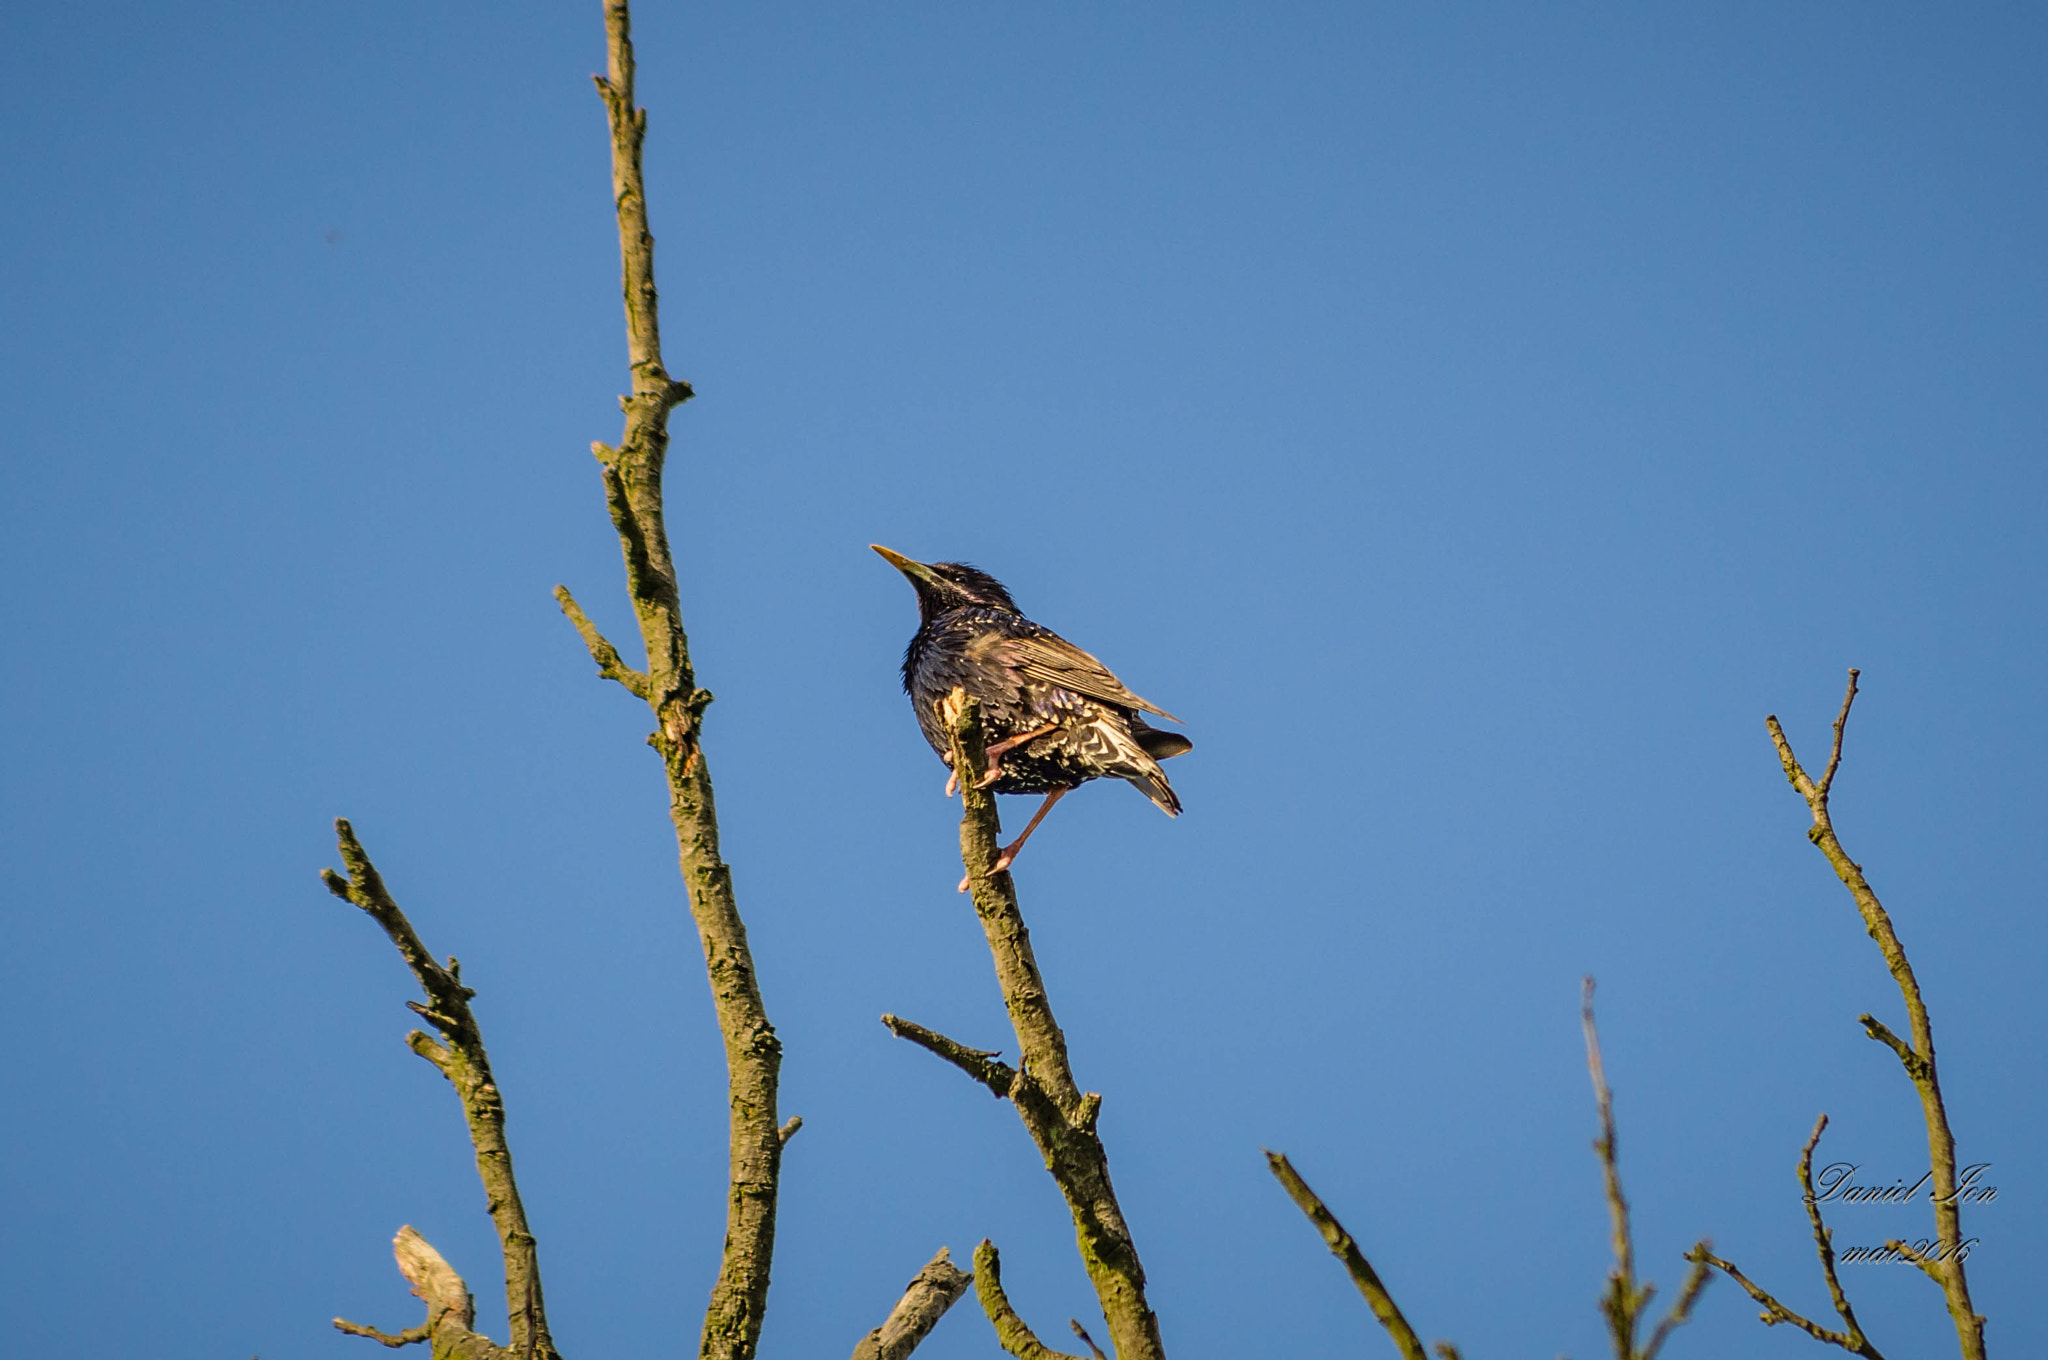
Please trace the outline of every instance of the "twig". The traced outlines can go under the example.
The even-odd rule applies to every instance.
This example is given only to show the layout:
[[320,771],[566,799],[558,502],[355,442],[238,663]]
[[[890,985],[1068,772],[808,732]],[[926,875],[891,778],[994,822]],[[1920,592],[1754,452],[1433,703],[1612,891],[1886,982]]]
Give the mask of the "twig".
[[1050,1349],[1039,1340],[1010,1304],[1001,1286],[999,1254],[991,1242],[985,1238],[974,1253],[974,1277],[978,1298],[1004,1350],[1019,1360],[1087,1360]]
[[[1371,1310],[1405,1360],[1429,1360],[1425,1348],[1354,1239],[1304,1181],[1283,1154],[1266,1151],[1269,1168],[1297,1205],[1316,1227],[1333,1253],[1343,1264]],[[1446,1348],[1440,1343],[1440,1353]]]
[[1080,1091],[1071,1072],[1065,1040],[1051,1009],[1008,871],[991,873],[1001,833],[993,795],[975,785],[986,769],[985,742],[978,705],[959,689],[943,702],[952,738],[952,768],[959,773],[963,805],[961,844],[976,912],[983,928],[1018,1044],[1019,1064],[1014,1071],[985,1054],[897,1020],[891,1030],[928,1048],[1011,1101],[1069,1205],[1082,1260],[1098,1298],[1118,1360],[1165,1360],[1157,1319],[1146,1300],[1144,1272],[1111,1182],[1106,1152],[1096,1130],[1102,1097]]
[[1943,1277],[1935,1262],[1918,1250],[1901,1239],[1889,1239],[1886,1244],[1888,1248],[1904,1259],[1916,1266],[1938,1285],[1944,1283]]
[[1087,1347],[1093,1360],[1109,1360],[1078,1319],[1069,1319],[1070,1328],[1075,1334]]
[[851,1360],[905,1360],[972,1283],[973,1275],[954,1266],[948,1248],[942,1247],[911,1281],[886,1320],[855,1347]]
[[[476,993],[460,981],[460,964],[451,956],[445,966],[437,963],[393,898],[346,819],[336,819],[337,842],[348,877],[324,869],[322,879],[332,893],[364,910],[382,927],[417,979],[429,1002],[407,1004],[440,1031],[440,1041],[416,1029],[406,1037],[409,1046],[440,1069],[461,1100],[489,1208],[500,1239],[504,1262],[510,1342],[507,1353],[525,1360],[558,1360],[546,1323],[535,1239],[527,1224],[504,1131],[505,1111],[469,1001]],[[430,1304],[429,1329],[439,1325],[433,1309],[452,1312],[461,1280],[423,1240],[406,1228],[394,1244],[401,1267]]]
[[1844,1326],[1841,1331],[1830,1330],[1794,1312],[1747,1277],[1731,1263],[1711,1253],[1704,1241],[1687,1255],[1699,1269],[1710,1266],[1724,1272],[1765,1309],[1758,1317],[1767,1327],[1787,1323],[1828,1344],[1834,1345],[1870,1360],[1884,1360],[1863,1332],[1838,1277],[1831,1230],[1825,1226],[1812,1176],[1812,1158],[1829,1119],[1822,1112],[1803,1147],[1797,1173],[1817,1252],[1833,1306]]
[[603,673],[648,702],[656,723],[649,741],[664,761],[681,867],[702,948],[726,1056],[729,1086],[729,1195],[724,1250],[700,1337],[700,1360],[751,1360],[757,1347],[769,1288],[781,1154],[788,1137],[778,1122],[777,1099],[781,1046],[766,1012],[728,867],[721,858],[713,788],[701,745],[701,719],[712,695],[696,686],[665,522],[663,483],[670,411],[693,394],[688,384],[671,378],[663,362],[642,160],[648,118],[634,98],[635,67],[627,0],[604,0],[609,68],[594,80],[607,112],[632,392],[621,400],[625,429],[617,447],[594,443],[608,511],[619,538],[628,587],[646,657],[645,673],[628,668],[563,589],[557,598]]
[[1909,1021],[1910,1044],[1868,1014],[1859,1018],[1872,1038],[1894,1049],[1920,1095],[1929,1144],[1936,1233],[1950,1259],[1921,1265],[1942,1287],[1964,1360],[1985,1360],[1984,1319],[1973,1310],[1963,1261],[1955,1252],[1962,1239],[1954,1137],[1940,1088],[1929,1015],[1917,979],[1890,918],[1862,871],[1843,847],[1832,824],[1828,797],[1840,763],[1845,729],[1856,694],[1859,672],[1852,669],[1834,729],[1829,761],[1819,782],[1814,781],[1800,764],[1776,716],[1767,716],[1767,728],[1788,780],[1806,803],[1813,821],[1807,836],[1822,852],[1851,895],[1868,932],[1879,947],[1904,1001]]
[[[1655,1285],[1637,1281],[1629,1210],[1620,1179],[1612,1092],[1605,1078],[1593,1004],[1595,981],[1588,975],[1582,986],[1582,1023],[1590,1078],[1595,1092],[1601,1132],[1593,1145],[1602,1167],[1605,1195],[1610,1213],[1612,1247],[1616,1261],[1601,1305],[1617,1360],[1653,1360],[1672,1332],[1687,1321],[1708,1277],[1706,1267],[1697,1260],[1673,1305],[1653,1330],[1648,1342],[1639,1348],[1636,1339],[1644,1312],[1655,1292]],[[1693,1250],[1705,1251],[1709,1244],[1703,1239]]]
[[1016,1076],[1015,1070],[996,1060],[1000,1052],[972,1049],[934,1031],[891,1014],[884,1014],[880,1020],[895,1036],[912,1042],[951,1063],[985,1086],[998,1098],[1008,1096]]
[[579,633],[598,668],[601,677],[614,680],[645,701],[651,693],[648,677],[627,665],[615,647],[587,616],[566,586],[556,585],[554,595],[560,608]]

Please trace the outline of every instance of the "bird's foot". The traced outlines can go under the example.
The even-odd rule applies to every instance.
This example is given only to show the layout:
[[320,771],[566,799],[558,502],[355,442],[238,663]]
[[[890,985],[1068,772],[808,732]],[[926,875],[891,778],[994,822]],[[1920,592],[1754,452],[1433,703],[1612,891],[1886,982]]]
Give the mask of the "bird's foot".
[[1050,723],[1033,730],[1007,738],[986,747],[987,771],[974,785],[979,789],[988,788],[1001,778],[1001,757],[1009,751],[1058,730],[1059,723]]
[[[1022,844],[1022,838],[1017,842],[1002,849],[988,871],[989,875],[1008,870]],[[956,891],[965,894],[970,888],[972,874],[961,879]]]
[[957,793],[959,785],[958,773],[950,770],[944,790],[944,796],[949,799]]

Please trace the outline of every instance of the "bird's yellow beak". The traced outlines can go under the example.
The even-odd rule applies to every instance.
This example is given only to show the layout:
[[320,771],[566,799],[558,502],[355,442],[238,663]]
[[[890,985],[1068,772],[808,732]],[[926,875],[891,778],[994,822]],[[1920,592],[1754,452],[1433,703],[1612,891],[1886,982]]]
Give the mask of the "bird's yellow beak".
[[939,584],[939,578],[924,564],[878,544],[871,544],[870,547],[914,583]]

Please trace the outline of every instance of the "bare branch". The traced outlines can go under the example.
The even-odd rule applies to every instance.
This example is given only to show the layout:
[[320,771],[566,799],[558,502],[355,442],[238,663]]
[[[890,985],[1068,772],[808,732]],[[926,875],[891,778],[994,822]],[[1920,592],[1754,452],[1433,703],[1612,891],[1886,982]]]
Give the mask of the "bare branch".
[[1696,1247],[1686,1255],[1688,1260],[1705,1263],[1720,1270],[1748,1293],[1764,1310],[1758,1317],[1767,1326],[1788,1324],[1823,1342],[1841,1347],[1868,1360],[1884,1359],[1866,1339],[1859,1348],[1846,1334],[1831,1331],[1794,1312],[1753,1282],[1731,1263],[1701,1247]]
[[1844,1324],[1844,1331],[1854,1345],[1867,1345],[1851,1304],[1839,1281],[1831,1231],[1825,1225],[1812,1175],[1813,1155],[1828,1123],[1828,1118],[1824,1112],[1819,1115],[1802,1151],[1798,1166],[1798,1175],[1802,1190],[1802,1202],[1808,1216],[1818,1257],[1833,1307]]
[[1917,1081],[1925,1073],[1925,1065],[1915,1051],[1884,1024],[1869,1013],[1865,1013],[1858,1016],[1858,1022],[1864,1026],[1869,1037],[1890,1047],[1899,1058],[1908,1074]]
[[1697,1270],[1709,1266],[1721,1269],[1766,1309],[1759,1317],[1766,1325],[1790,1324],[1819,1340],[1872,1360],[1884,1359],[1862,1331],[1837,1274],[1831,1232],[1824,1224],[1812,1176],[1812,1158],[1829,1120],[1824,1113],[1819,1116],[1803,1149],[1797,1166],[1802,1195],[1831,1302],[1843,1324],[1843,1331],[1832,1331],[1797,1314],[1748,1279],[1735,1266],[1712,1254],[1704,1241],[1687,1254]]
[[554,595],[560,608],[576,628],[599,671],[600,676],[616,681],[637,697],[646,700],[651,693],[649,677],[625,664],[616,648],[603,635],[580,607],[566,586],[556,585]]
[[941,1034],[890,1014],[884,1014],[880,1021],[897,1037],[906,1039],[951,1063],[985,1086],[998,1098],[1009,1096],[1016,1074],[1015,1070],[996,1060],[999,1051],[986,1051],[969,1048]]
[[1165,1360],[1157,1319],[1146,1300],[1144,1272],[1111,1182],[1106,1152],[1097,1133],[1101,1096],[1080,1091],[1072,1074],[1065,1039],[1054,1017],[1008,871],[992,872],[1001,832],[993,795],[976,785],[987,769],[985,740],[978,705],[959,689],[942,702],[951,737],[950,765],[960,776],[962,800],[961,847],[976,913],[981,923],[1018,1045],[1019,1063],[1014,1072],[988,1055],[923,1031],[930,1043],[899,1021],[891,1029],[929,1048],[1012,1102],[1066,1200],[1076,1228],[1078,1249],[1099,1301],[1118,1360]]
[[[1594,1014],[1594,979],[1588,975],[1582,983],[1582,1027],[1586,1044],[1588,1069],[1595,1093],[1601,1132],[1593,1145],[1602,1167],[1616,1266],[1609,1274],[1608,1289],[1601,1305],[1617,1360],[1652,1360],[1672,1332],[1686,1322],[1707,1280],[1706,1266],[1696,1262],[1673,1306],[1653,1331],[1647,1346],[1638,1350],[1636,1339],[1645,1310],[1656,1291],[1654,1285],[1637,1281],[1629,1211],[1620,1180],[1612,1092],[1606,1080]],[[1703,1239],[1694,1250],[1703,1251],[1709,1246]]]
[[[1670,1334],[1689,1320],[1693,1309],[1710,1278],[1710,1264],[1696,1259],[1674,1304],[1653,1331],[1648,1343],[1641,1352],[1641,1360],[1655,1360]],[[1704,1252],[1711,1248],[1708,1239],[1700,1239],[1693,1251]]]
[[[406,1037],[409,1046],[441,1070],[460,1098],[491,1215],[498,1231],[504,1263],[511,1354],[534,1360],[557,1360],[545,1316],[536,1244],[523,1210],[504,1129],[505,1111],[469,1001],[477,994],[460,981],[459,965],[451,958],[445,967],[436,961],[396,903],[346,818],[335,822],[339,852],[349,872],[346,878],[328,869],[321,876],[331,892],[364,910],[384,929],[429,998],[429,1004],[407,1003],[440,1031],[440,1040],[416,1030]],[[431,1287],[430,1308],[438,1298],[448,1309],[460,1279],[423,1240],[405,1228],[395,1244],[401,1268],[416,1288]]]
[[1946,1280],[1937,1263],[1901,1239],[1889,1239],[1886,1244],[1888,1248],[1904,1259],[1916,1266],[1939,1286],[1946,1286]]
[[1629,1212],[1619,1176],[1616,1137],[1611,1091],[1605,1079],[1593,1009],[1594,981],[1589,975],[1583,980],[1582,1017],[1588,1068],[1595,1092],[1601,1132],[1594,1146],[1602,1167],[1605,1195],[1610,1213],[1612,1249],[1617,1263],[1609,1276],[1609,1289],[1602,1305],[1619,1360],[1632,1360],[1637,1317],[1650,1298],[1650,1289],[1637,1287]]
[[942,1247],[914,1278],[883,1324],[861,1341],[853,1351],[852,1360],[905,1360],[967,1289],[975,1277],[953,1265],[948,1248]]
[[614,674],[593,630],[577,624],[601,669],[645,699],[656,721],[650,741],[664,763],[681,868],[704,957],[728,1067],[729,1189],[725,1243],[700,1338],[700,1360],[751,1360],[758,1345],[771,1274],[781,1154],[786,1140],[777,1112],[781,1046],[766,1011],[728,866],[722,861],[713,787],[701,744],[701,721],[712,695],[696,685],[665,521],[663,483],[670,411],[693,394],[688,384],[670,377],[662,358],[653,254],[642,163],[648,116],[635,102],[635,65],[628,0],[604,0],[608,71],[594,79],[608,118],[631,390],[621,401],[625,427],[617,447],[594,443],[608,514],[619,539],[627,586],[644,645],[646,672]]
[[1316,1227],[1333,1253],[1343,1264],[1371,1310],[1405,1360],[1429,1360],[1423,1345],[1354,1239],[1302,1179],[1285,1156],[1268,1150],[1266,1154],[1270,1169],[1297,1205]]
[[338,1317],[333,1320],[333,1326],[343,1333],[377,1341],[388,1347],[396,1348],[428,1341],[430,1334],[429,1329],[423,1325],[410,1328],[399,1334],[388,1334],[368,1325],[355,1323]]
[[1920,1096],[1929,1145],[1936,1237],[1943,1245],[1947,1260],[1922,1264],[1922,1268],[1941,1283],[1964,1360],[1985,1360],[1984,1319],[1973,1310],[1964,1264],[1957,1250],[1962,1240],[1954,1137],[1940,1087],[1930,1018],[1919,983],[1889,915],[1862,872],[1841,843],[1832,824],[1827,798],[1841,759],[1845,727],[1857,690],[1858,672],[1852,669],[1841,709],[1836,720],[1829,762],[1818,785],[1806,774],[1775,716],[1767,719],[1767,727],[1789,781],[1807,804],[1812,821],[1807,836],[1820,849],[1854,900],[1868,934],[1876,942],[1905,1003],[1911,1037],[1908,1043],[1868,1014],[1859,1018],[1872,1037],[1894,1049]]
[[804,1121],[801,1116],[792,1115],[778,1130],[778,1139],[785,1146],[803,1126]]
[[338,1318],[332,1323],[338,1331],[378,1341],[389,1348],[431,1341],[435,1360],[526,1360],[520,1352],[498,1346],[473,1331],[473,1299],[459,1274],[410,1226],[401,1227],[393,1242],[394,1256],[413,1293],[424,1301],[427,1311],[425,1323],[395,1335]]
[[1857,692],[1859,671],[1853,668],[1848,673],[1848,682],[1842,706],[1833,726],[1833,736],[1830,757],[1823,775],[1814,792],[1820,801],[1826,801],[1841,760],[1845,728]]
[[1011,1306],[1001,1286],[999,1255],[991,1242],[986,1239],[977,1248],[974,1258],[974,1277],[978,1298],[1004,1350],[1019,1360],[1087,1360],[1045,1347]]
[[1093,1360],[1109,1360],[1083,1326],[1078,1319],[1070,1319],[1069,1324],[1071,1329],[1076,1335],[1087,1347]]

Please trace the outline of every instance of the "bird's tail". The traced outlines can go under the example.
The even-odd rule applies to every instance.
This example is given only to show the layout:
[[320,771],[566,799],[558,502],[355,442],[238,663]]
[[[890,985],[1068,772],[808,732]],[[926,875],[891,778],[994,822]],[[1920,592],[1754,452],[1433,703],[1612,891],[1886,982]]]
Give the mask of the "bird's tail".
[[1120,772],[1125,779],[1136,787],[1170,817],[1177,817],[1181,811],[1181,803],[1163,774],[1154,763],[1149,771]]
[[1112,739],[1119,759],[1112,769],[1113,773],[1131,783],[1169,816],[1179,816],[1181,804],[1157,762],[1192,749],[1192,743],[1180,735],[1151,728],[1133,716],[1127,735],[1120,731],[1115,732]]

